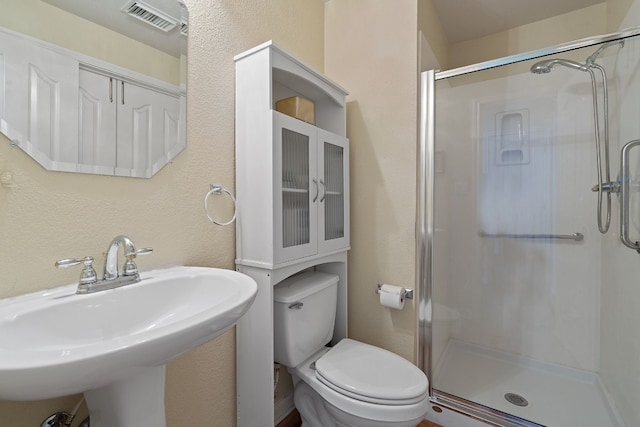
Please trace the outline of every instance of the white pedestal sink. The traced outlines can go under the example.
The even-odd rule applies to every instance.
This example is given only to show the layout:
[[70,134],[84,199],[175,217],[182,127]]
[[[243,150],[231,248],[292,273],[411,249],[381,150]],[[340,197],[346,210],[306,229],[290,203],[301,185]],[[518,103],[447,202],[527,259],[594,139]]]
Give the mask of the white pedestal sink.
[[176,267],[143,273],[139,283],[86,295],[75,295],[76,285],[69,285],[0,301],[0,400],[32,400],[53,398],[83,392],[89,408],[92,427],[162,427],[166,425],[164,407],[165,364],[173,358],[214,338],[233,326],[252,304],[257,291],[257,285],[250,277],[231,270],[196,267]]

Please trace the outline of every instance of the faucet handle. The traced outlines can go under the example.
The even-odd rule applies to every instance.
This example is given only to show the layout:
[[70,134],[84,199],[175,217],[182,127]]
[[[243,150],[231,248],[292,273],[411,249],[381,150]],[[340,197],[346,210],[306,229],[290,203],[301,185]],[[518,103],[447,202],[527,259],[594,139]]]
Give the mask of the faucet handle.
[[66,268],[78,265],[82,263],[83,264],[83,269],[80,275],[79,285],[85,285],[95,283],[97,282],[97,275],[93,266],[93,262],[95,258],[88,256],[83,258],[71,258],[59,260],[54,263],[57,268]]
[[149,248],[143,248],[139,249],[134,252],[125,255],[126,260],[123,269],[123,276],[133,276],[138,274],[138,269],[136,264],[134,260],[138,255],[147,255],[152,253],[154,249],[147,247]]

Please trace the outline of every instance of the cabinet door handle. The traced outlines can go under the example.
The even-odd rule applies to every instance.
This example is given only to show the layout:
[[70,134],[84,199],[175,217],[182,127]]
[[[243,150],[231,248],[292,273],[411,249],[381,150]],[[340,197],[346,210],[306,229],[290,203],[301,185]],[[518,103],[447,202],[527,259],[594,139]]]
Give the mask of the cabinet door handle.
[[113,78],[109,78],[109,98],[111,103],[113,103]]
[[126,104],[125,103],[125,86],[124,81],[121,81],[122,97],[121,102],[122,100],[122,105]]
[[317,180],[315,178],[312,180],[315,185],[316,193],[312,201],[312,202],[316,202],[318,198],[319,193],[319,189]]
[[321,196],[320,201],[321,203],[324,202],[326,195],[326,185],[323,180],[319,180],[319,182],[322,186],[323,192],[322,198]]

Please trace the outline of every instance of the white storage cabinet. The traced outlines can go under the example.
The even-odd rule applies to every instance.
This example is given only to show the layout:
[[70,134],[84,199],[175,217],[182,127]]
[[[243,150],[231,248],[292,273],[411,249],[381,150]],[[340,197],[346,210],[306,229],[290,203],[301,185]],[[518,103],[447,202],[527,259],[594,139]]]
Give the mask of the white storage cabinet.
[[[237,260],[240,264],[270,268],[349,249],[349,142],[346,137],[345,91],[289,55],[272,43],[258,47],[236,58],[236,190],[238,199]],[[315,125],[310,124],[275,111],[275,102],[291,96],[301,96],[315,103]]]
[[[265,427],[274,423],[273,386],[274,338],[273,323],[273,286],[292,275],[309,268],[339,276],[336,320],[333,335],[334,343],[347,336],[347,252],[349,248],[349,142],[346,137],[346,91],[271,42],[267,42],[236,57],[236,165],[237,227],[236,262],[237,270],[254,278],[258,285],[258,293],[252,306],[236,325],[237,365],[237,427]],[[299,95],[314,103],[315,116],[314,125],[275,111],[276,101]]]

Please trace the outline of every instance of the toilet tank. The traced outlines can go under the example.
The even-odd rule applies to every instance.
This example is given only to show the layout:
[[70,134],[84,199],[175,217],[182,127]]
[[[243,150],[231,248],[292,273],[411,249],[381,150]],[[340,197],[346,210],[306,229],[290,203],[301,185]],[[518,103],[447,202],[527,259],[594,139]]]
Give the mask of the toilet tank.
[[337,302],[337,285],[340,278],[336,275],[318,272],[305,272],[286,279],[274,287],[274,361],[289,367],[295,367],[331,341],[333,334]]

